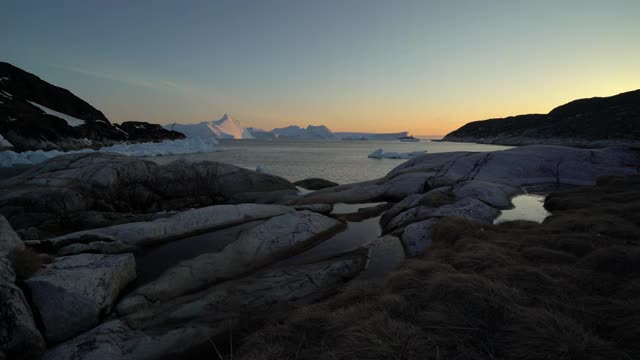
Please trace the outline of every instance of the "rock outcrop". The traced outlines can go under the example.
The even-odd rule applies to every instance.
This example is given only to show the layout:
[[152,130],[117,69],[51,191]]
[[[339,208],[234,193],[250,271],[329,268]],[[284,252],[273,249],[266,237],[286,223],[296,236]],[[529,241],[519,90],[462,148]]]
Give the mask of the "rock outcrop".
[[136,277],[135,262],[132,254],[114,255],[88,254],[59,257],[26,281],[33,302],[37,308],[44,326],[47,339],[52,342],[64,341],[97,325],[102,318],[110,312],[113,304],[120,293]]
[[165,165],[159,165],[150,161],[115,154],[99,153],[62,155],[49,160],[19,175],[0,182],[0,214],[5,215],[17,231],[32,227],[44,232],[43,236],[91,227],[91,224],[74,222],[75,215],[93,211],[112,213],[153,213],[161,211],[184,209],[234,201],[234,197],[246,193],[264,193],[282,190],[296,190],[295,185],[279,177],[263,174],[226,164],[205,161],[201,162],[176,161]]
[[445,136],[443,141],[466,142],[472,142],[508,145],[526,145],[541,144],[590,147],[618,146],[640,143],[640,90],[636,90],[609,97],[584,99],[576,100],[556,108],[547,114],[533,114],[471,122]]
[[204,344],[209,344],[218,335],[228,332],[242,317],[251,316],[253,321],[273,315],[264,310],[279,306],[306,303],[326,296],[334,291],[337,286],[354,277],[367,267],[369,249],[361,249],[330,259],[295,267],[269,269],[242,279],[223,283],[197,293],[177,298],[169,302],[156,305],[123,318],[107,322],[48,351],[43,358],[49,360],[118,358],[139,360],[177,357],[189,350]]
[[184,138],[183,134],[174,131],[158,130],[159,125],[140,122],[135,124],[153,130],[152,134],[137,132],[129,133],[121,127],[110,123],[103,113],[67,90],[50,84],[36,76],[7,63],[0,62],[0,141],[0,148],[9,148],[20,151],[27,150],[67,150],[91,147],[99,147],[121,142],[142,142]]

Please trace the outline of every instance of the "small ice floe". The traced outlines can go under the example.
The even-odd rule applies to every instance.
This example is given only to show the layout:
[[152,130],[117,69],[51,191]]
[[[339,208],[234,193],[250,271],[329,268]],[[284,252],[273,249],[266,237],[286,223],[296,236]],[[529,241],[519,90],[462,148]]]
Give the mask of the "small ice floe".
[[378,149],[368,155],[369,158],[378,159],[409,159],[415,156],[420,155],[426,153],[426,151],[421,151],[401,153],[395,152],[384,152],[383,149]]
[[266,165],[263,164],[259,164],[256,168],[256,172],[265,174],[269,174],[271,173],[269,169]]

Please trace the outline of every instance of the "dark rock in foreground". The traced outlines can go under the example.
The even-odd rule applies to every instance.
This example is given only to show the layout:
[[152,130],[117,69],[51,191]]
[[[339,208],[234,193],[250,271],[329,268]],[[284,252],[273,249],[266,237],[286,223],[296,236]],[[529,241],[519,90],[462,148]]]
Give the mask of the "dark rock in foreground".
[[91,227],[91,223],[77,223],[72,220],[76,215],[91,211],[113,213],[149,213],[171,210],[178,210],[232,202],[235,197],[247,198],[241,194],[251,193],[254,197],[266,192],[296,189],[295,185],[282,178],[215,162],[193,162],[177,161],[162,166],[150,161],[114,154],[92,153],[60,156],[43,163],[17,176],[0,182],[0,214],[4,214],[16,230],[28,230],[30,237],[59,234]]
[[533,114],[471,122],[445,136],[443,141],[464,142],[471,142],[508,145],[525,145],[542,144],[587,147],[601,147],[640,144],[640,90],[636,90],[609,97],[584,99],[576,100],[556,108],[547,114]]

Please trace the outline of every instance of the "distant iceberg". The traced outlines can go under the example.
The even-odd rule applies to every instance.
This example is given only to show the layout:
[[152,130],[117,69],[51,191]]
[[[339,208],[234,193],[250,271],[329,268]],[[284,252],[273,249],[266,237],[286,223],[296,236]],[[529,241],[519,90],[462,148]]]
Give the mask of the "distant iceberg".
[[214,138],[208,139],[188,139],[172,140],[154,143],[119,144],[101,148],[98,150],[88,149],[84,149],[73,151],[61,151],[55,150],[45,151],[41,150],[20,152],[15,152],[10,150],[4,151],[0,151],[0,167],[8,167],[16,165],[27,165],[36,164],[57,156],[68,154],[98,152],[109,152],[132,156],[145,156],[172,155],[220,151]]
[[188,138],[206,138],[229,139],[252,139],[254,138],[250,130],[242,126],[240,122],[232,118],[227,114],[224,115],[221,119],[214,121],[209,121],[193,124],[183,124],[175,123],[164,126],[165,129],[181,132]]
[[322,125],[315,126],[313,125],[309,125],[305,128],[298,126],[292,125],[282,128],[274,128],[271,132],[274,136],[274,138],[281,139],[302,139],[309,140],[318,139],[329,140],[334,139],[334,134],[326,126]]
[[383,149],[378,149],[368,155],[369,158],[378,159],[409,159],[416,156],[426,153],[426,151],[408,152],[404,153],[392,152],[384,152]]
[[408,135],[408,132],[404,132],[392,133],[374,133],[352,132],[335,132],[334,134],[336,138],[343,140],[376,140],[380,141],[393,140],[397,140]]

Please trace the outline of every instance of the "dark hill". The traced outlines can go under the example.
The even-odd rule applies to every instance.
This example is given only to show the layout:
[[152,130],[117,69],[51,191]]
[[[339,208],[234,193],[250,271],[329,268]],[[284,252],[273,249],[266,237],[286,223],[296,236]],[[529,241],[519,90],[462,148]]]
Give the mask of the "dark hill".
[[[46,150],[54,149],[67,150],[88,147],[96,147],[123,142],[137,142],[184,138],[184,134],[163,129],[158,125],[138,122],[139,128],[149,130],[130,133],[118,125],[112,124],[103,113],[68,90],[51,84],[30,73],[8,63],[0,62],[0,135],[8,141],[16,151],[41,149]],[[64,117],[71,117],[69,122]]]
[[636,90],[609,97],[598,97],[576,100],[556,108],[547,114],[533,114],[471,122],[445,136],[444,141],[488,143],[492,144],[513,145],[547,144],[592,147],[634,144],[640,143],[640,90]]

